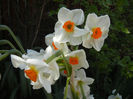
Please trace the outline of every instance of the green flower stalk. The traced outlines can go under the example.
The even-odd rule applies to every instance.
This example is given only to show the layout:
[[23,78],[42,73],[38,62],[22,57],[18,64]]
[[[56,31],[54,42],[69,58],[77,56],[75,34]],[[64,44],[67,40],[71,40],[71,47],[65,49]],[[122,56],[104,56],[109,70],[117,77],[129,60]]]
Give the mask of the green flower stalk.
[[68,99],[67,98],[68,86],[70,79],[70,77],[67,77],[66,86],[65,90],[64,99]]
[[60,51],[58,51],[50,57],[44,62],[48,63],[52,61],[52,60],[61,55],[62,55],[62,51],[58,50]]
[[78,82],[78,83],[80,87],[81,92],[83,97],[83,99],[86,99],[86,97],[84,93],[83,87],[82,86],[83,82],[81,81]]

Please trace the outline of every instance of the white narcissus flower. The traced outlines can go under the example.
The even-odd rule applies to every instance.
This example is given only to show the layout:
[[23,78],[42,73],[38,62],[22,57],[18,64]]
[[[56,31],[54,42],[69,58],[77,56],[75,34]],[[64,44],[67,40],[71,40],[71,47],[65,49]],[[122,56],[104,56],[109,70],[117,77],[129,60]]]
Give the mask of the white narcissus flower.
[[55,25],[55,40],[56,38],[57,42],[64,43],[68,42],[72,45],[78,45],[82,43],[82,34],[83,36],[86,32],[87,33],[84,29],[80,29],[75,26],[77,25],[81,25],[84,21],[84,12],[80,9],[78,9],[70,10],[64,7],[63,7],[59,10],[58,15],[58,21]]
[[117,95],[111,95],[107,98],[110,99],[122,99],[122,97],[118,92]]
[[75,80],[78,81],[82,81],[83,83],[83,84],[87,85],[91,85],[94,81],[94,79],[92,78],[86,77],[86,73],[85,73],[84,69],[78,69],[80,70],[76,70],[75,73]]
[[55,37],[55,33],[51,33],[53,34],[49,34],[45,36],[45,41],[47,46],[51,46],[53,49],[53,50],[57,51],[55,50],[59,50],[63,51],[64,54],[67,54],[70,50],[69,51],[68,47],[66,43],[60,43],[56,41]]
[[73,69],[75,70],[76,69],[80,69],[82,67],[86,69],[90,66],[89,65],[86,59],[86,55],[84,50],[81,49],[81,50],[72,51],[72,52],[66,55],[67,60],[68,58],[69,64],[71,64]]
[[[82,83],[82,87],[84,91],[84,93],[87,99],[95,99],[91,96],[93,95],[90,95],[90,87],[88,85],[92,84],[94,81],[94,79],[87,77],[86,76],[85,71],[83,69],[79,69],[81,70],[77,70],[75,73],[74,82],[73,86],[74,84],[74,88],[76,92],[77,92],[80,99],[84,99],[83,98],[80,87],[79,83]],[[70,99],[72,99],[73,96],[72,95],[70,85],[68,87],[68,96],[66,96]]]
[[[122,99],[122,97],[118,92],[116,95],[112,95],[108,96],[108,99]],[[115,94],[116,90],[115,88],[112,92],[112,94]]]
[[85,30],[89,32],[87,34],[83,36],[83,46],[87,48],[92,48],[92,47],[98,51],[100,51],[104,43],[104,40],[107,38],[110,24],[110,19],[108,15],[106,15],[98,17],[96,14],[92,13],[93,14],[88,14],[85,26]]
[[[80,88],[78,84],[80,82],[82,83],[82,87],[83,87],[84,93],[86,97],[89,97],[90,96],[90,87],[88,85],[91,85],[94,82],[94,79],[89,77],[86,77],[86,74],[85,72],[84,69],[80,69],[80,70],[75,71],[75,78],[74,78],[74,82],[76,86],[75,87],[80,90]],[[81,93],[81,92],[80,92]],[[81,96],[82,97],[82,96]],[[81,99],[82,99],[82,98]]]
[[31,80],[31,85],[33,85],[33,89],[38,89],[42,87],[44,87],[47,92],[50,93],[51,93],[51,85],[55,83],[55,82],[59,77],[59,68],[55,60],[54,60],[47,64],[45,61],[49,57],[52,55],[52,48],[49,46],[46,50],[46,51],[41,50],[39,54],[38,52],[32,50],[28,50],[28,53],[24,55],[22,55],[22,58],[18,56],[14,55],[11,55],[11,59],[12,63],[15,68],[19,68],[24,69],[25,75],[25,76]]

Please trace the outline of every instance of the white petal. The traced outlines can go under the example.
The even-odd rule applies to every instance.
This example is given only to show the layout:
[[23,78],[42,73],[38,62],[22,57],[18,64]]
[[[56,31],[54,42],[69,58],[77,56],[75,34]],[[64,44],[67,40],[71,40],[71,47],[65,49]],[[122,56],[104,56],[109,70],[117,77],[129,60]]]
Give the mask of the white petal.
[[15,55],[11,55],[11,61],[14,67],[17,68],[19,67],[20,69],[24,69],[26,66],[25,60],[20,57]]
[[48,67],[49,65],[44,62],[44,61],[36,59],[27,59],[26,62],[27,64],[36,66],[38,68],[44,67]]
[[70,45],[80,45],[82,42],[82,37],[74,37],[70,36],[69,39],[70,37],[70,42],[69,40]]
[[38,55],[40,53],[36,51],[31,49],[27,49],[27,55],[31,56],[30,55],[32,56],[33,55]]
[[55,38],[57,42],[61,43],[65,43],[69,41],[70,39],[70,35],[72,34],[68,34],[65,30],[61,29],[60,31],[55,32]]
[[94,81],[94,79],[92,78],[88,78],[88,77],[83,81],[88,85],[89,85],[93,83]]
[[59,71],[59,67],[55,61],[53,61],[49,63],[50,67],[49,67],[52,72],[53,76],[54,76],[53,80],[58,80],[58,79],[60,75]]
[[101,28],[102,30],[103,31],[108,29],[110,25],[110,19],[108,15],[106,15],[98,17],[98,19],[97,26]]
[[39,80],[40,82],[47,92],[47,93],[51,93],[51,84],[48,80],[44,78],[42,73],[39,73]]
[[71,11],[68,9],[64,7],[60,8],[60,9],[58,13],[58,20],[62,22],[63,23],[69,20],[71,21],[73,15]]
[[45,36],[45,42],[47,46],[51,45],[53,41],[54,33],[50,34],[49,34]]
[[93,45],[94,48],[98,51],[100,51],[104,43],[104,40],[102,39],[95,39]]
[[75,77],[78,77],[82,79],[86,78],[86,74],[84,70],[85,69],[79,69],[81,70],[77,70],[75,75],[77,76]]
[[55,37],[53,39],[55,45],[58,49],[63,51],[64,54],[68,53],[70,51],[66,43],[61,43],[57,41]]
[[105,30],[104,30],[102,34],[102,37],[100,38],[105,39],[109,36],[108,35],[109,29]]
[[54,52],[53,51],[52,47],[50,46],[48,46],[45,51],[44,59],[46,60],[47,59],[51,56],[52,56]]
[[88,33],[89,32],[84,29],[80,29],[76,27],[74,28],[74,32],[73,36],[75,37],[79,37]]
[[107,98],[110,99],[115,99],[115,96],[113,95],[111,95]]
[[57,21],[54,28],[55,31],[59,31],[62,27],[62,25],[65,24],[60,22],[60,21]]
[[82,46],[86,48],[92,48],[92,43],[93,41],[92,40],[91,33],[89,33],[83,36],[82,37],[83,42]]
[[115,88],[113,91],[112,89],[112,94],[115,94],[116,90]]
[[72,20],[76,25],[81,25],[84,21],[84,13],[82,9],[75,9],[73,10],[72,11],[73,15]]
[[42,84],[37,80],[36,82],[31,81],[31,85],[33,85],[33,89],[38,89],[42,88]]
[[85,26],[85,28],[87,28],[91,29],[97,26],[98,17],[97,16],[95,13],[91,13],[93,14],[88,14]]
[[78,56],[79,56],[80,60],[79,58],[80,62],[79,62],[82,67],[86,69],[90,67],[89,66],[87,59],[86,61],[86,55],[84,50],[79,50],[81,51]]
[[83,85],[83,89],[86,97],[88,97],[90,93],[90,87],[86,85]]
[[91,39],[88,39],[84,41],[83,42],[82,46],[86,48],[92,48]]
[[86,99],[94,99],[93,95],[91,95]]
[[45,50],[44,49],[40,49],[40,54],[45,54]]
[[21,56],[25,59],[30,59],[28,58],[33,59],[31,58],[38,59],[42,59],[43,57],[44,56],[40,53],[36,51],[29,49],[27,50],[27,54],[24,54]]

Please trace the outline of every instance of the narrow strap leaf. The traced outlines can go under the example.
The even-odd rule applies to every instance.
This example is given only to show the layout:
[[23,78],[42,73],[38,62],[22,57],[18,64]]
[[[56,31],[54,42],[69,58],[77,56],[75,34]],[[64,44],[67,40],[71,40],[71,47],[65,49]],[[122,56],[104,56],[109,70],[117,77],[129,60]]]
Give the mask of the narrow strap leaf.
[[0,40],[0,45],[3,45],[8,44],[11,48],[16,49],[16,47],[8,40]]
[[23,54],[19,51],[15,49],[10,49],[12,50],[0,50],[0,53],[5,53],[1,55],[0,56],[0,61],[4,59],[9,55],[12,54],[16,54],[20,56]]
[[11,35],[19,47],[23,54],[24,52],[25,54],[25,50],[24,49],[17,38],[16,37],[13,32],[8,26],[4,25],[0,25],[0,30],[7,30]]

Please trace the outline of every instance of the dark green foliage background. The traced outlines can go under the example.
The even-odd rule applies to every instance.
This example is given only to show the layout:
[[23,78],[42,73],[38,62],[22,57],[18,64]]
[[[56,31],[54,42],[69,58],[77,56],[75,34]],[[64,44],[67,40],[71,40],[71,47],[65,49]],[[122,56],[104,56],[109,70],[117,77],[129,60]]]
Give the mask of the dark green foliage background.
[[[133,28],[133,0],[43,0],[0,0],[0,24],[8,25],[14,32],[21,42],[25,49],[38,49],[40,47],[46,49],[45,40],[45,35],[54,32],[54,26],[57,19],[57,14],[59,9],[64,6],[70,9],[80,8],[84,11],[86,17],[90,13],[95,13],[100,16],[101,15],[109,14],[111,20],[111,24],[108,38],[105,40],[105,44],[100,52],[98,52],[93,49],[85,49],[87,55],[87,59],[91,67],[85,71],[88,77],[92,77],[95,79],[94,84],[91,85],[91,93],[94,94],[95,99],[107,99],[108,95],[110,95],[113,89],[116,89],[123,97],[123,99],[133,99],[133,32],[132,34]],[[0,81],[0,99],[34,99],[32,98],[44,99],[46,98],[43,89],[36,90],[32,90],[29,81],[24,77],[23,72],[18,69],[14,69],[10,61],[10,57],[9,57],[0,62],[0,71],[2,78]],[[60,99],[63,97],[63,93],[65,82],[65,78],[61,77],[56,83],[56,84],[52,86],[53,90],[52,96],[56,99]],[[17,44],[13,40],[10,35],[7,31],[0,31],[0,40],[4,39],[8,39],[15,45]],[[44,3],[44,10],[43,8],[42,18],[40,22],[40,27],[37,29],[40,18],[41,12]],[[0,50],[5,49],[12,49],[6,45],[4,46],[0,46]],[[38,29],[37,37],[33,46],[32,45],[34,37],[35,39],[35,34]],[[80,48],[84,48],[81,45]]]

